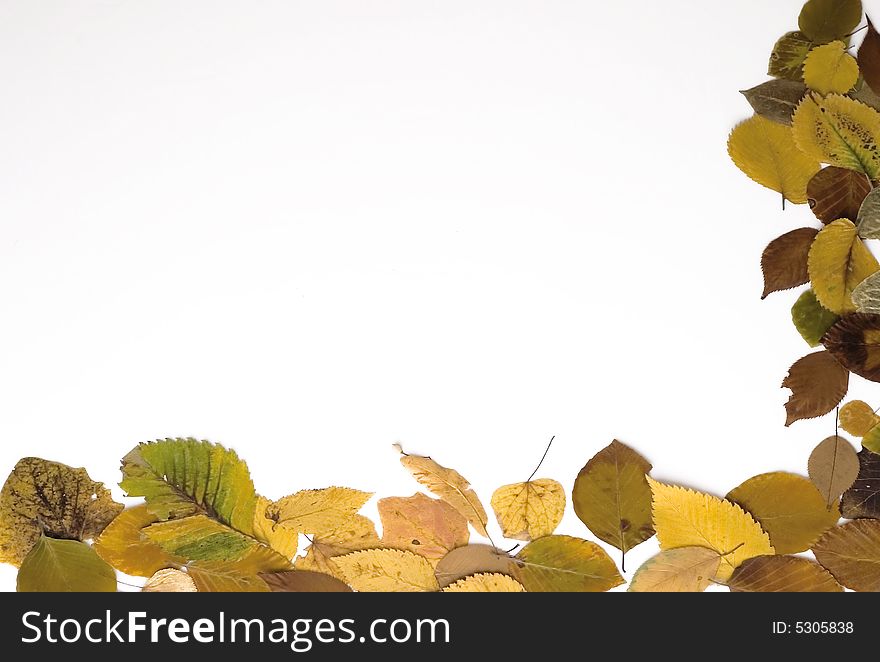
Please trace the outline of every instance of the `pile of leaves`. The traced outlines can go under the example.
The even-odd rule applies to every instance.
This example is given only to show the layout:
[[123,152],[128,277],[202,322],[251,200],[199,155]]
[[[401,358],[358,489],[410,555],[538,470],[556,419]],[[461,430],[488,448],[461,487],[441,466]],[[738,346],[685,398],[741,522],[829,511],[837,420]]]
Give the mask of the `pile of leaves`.
[[[142,591],[403,592],[598,592],[622,585],[626,552],[656,535],[661,551],[635,571],[627,588],[632,592],[701,591],[714,583],[738,592],[880,590],[880,416],[864,401],[842,403],[851,373],[880,382],[880,265],[864,242],[880,236],[880,38],[871,22],[855,57],[848,51],[863,15],[860,0],[809,0],[799,15],[798,30],[782,35],[770,54],[769,81],[744,92],[756,114],[733,129],[728,145],[731,158],[750,177],[795,204],[809,203],[817,225],[798,228],[773,240],[763,253],[764,295],[809,284],[791,308],[794,326],[810,347],[824,347],[796,361],[782,385],[791,389],[786,424],[838,410],[834,433],[811,452],[806,477],[777,471],[751,477],[722,498],[654,480],[650,463],[635,450],[616,440],[587,461],[569,490],[556,480],[535,477],[541,465],[524,481],[500,486],[490,498],[493,522],[478,494],[458,471],[398,448],[401,464],[426,491],[378,499],[379,526],[359,511],[374,494],[345,486],[301,490],[273,501],[257,493],[246,464],[232,449],[196,439],[167,439],[138,445],[122,459],[122,490],[137,503],[126,508],[84,470],[37,458],[21,459],[0,491],[0,561],[18,566],[18,591],[117,591],[119,573],[147,578]],[[578,518],[595,538],[621,551],[621,567],[592,539],[556,533],[569,499]],[[862,440],[860,452],[838,432],[839,427]]]

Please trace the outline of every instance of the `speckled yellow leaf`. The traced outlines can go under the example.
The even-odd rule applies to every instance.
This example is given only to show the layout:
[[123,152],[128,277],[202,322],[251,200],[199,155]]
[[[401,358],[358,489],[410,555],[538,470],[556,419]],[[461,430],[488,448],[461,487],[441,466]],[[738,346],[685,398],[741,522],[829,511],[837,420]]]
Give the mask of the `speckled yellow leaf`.
[[564,487],[557,481],[550,479],[539,479],[502,486],[493,493],[490,502],[503,533],[506,538],[529,541],[553,533],[561,520],[565,509],[566,499]]
[[830,94],[824,98],[816,94],[805,96],[793,115],[792,132],[797,146],[806,158],[865,173],[874,181],[880,176],[880,113],[863,103],[841,95]]
[[810,249],[808,257],[808,270],[813,291],[819,302],[827,309],[839,315],[856,311],[852,298],[853,290],[866,278],[880,269],[880,264],[857,235],[855,225],[847,219],[838,219],[829,224],[819,232]]
[[717,551],[702,547],[682,547],[662,551],[649,559],[635,572],[628,588],[629,592],[701,592],[705,590],[718,573],[721,557]]
[[332,531],[343,521],[354,516],[373,494],[354,489],[343,487],[330,487],[325,489],[303,490],[272,503],[267,510],[267,516],[279,526],[301,533],[319,535]]
[[855,436],[862,437],[868,433],[871,429],[880,424],[880,418],[866,402],[859,400],[853,400],[845,404],[840,408],[839,415],[839,419],[840,427],[849,433]]
[[521,584],[511,577],[500,573],[486,573],[473,575],[459,580],[442,589],[442,592],[524,592],[525,590]]
[[152,575],[142,588],[142,592],[198,592],[198,588],[190,575],[183,571],[175,569],[162,569]]
[[291,559],[296,555],[298,548],[298,532],[287,527],[280,526],[273,520],[267,516],[267,511],[272,502],[262,496],[257,496],[257,500],[254,517],[254,538],[267,545],[286,558]]
[[439,590],[433,567],[429,561],[423,557],[407,551],[394,549],[369,549],[334,558],[334,562],[343,574],[347,583],[357,591],[368,592],[430,592]]
[[781,194],[788,200],[794,203],[806,203],[808,198],[806,189],[809,181],[820,169],[818,158],[803,153],[795,143],[791,128],[774,122],[761,116],[756,115],[736,126],[731,133],[728,142],[728,153],[736,165],[749,177],[756,182]]
[[804,81],[808,87],[822,95],[833,93],[844,94],[853,88],[859,76],[859,69],[855,58],[846,52],[846,45],[841,41],[835,41],[813,48],[806,57],[804,64]]
[[754,519],[737,505],[710,495],[674,485],[668,485],[655,481],[649,477],[648,481],[653,492],[653,511],[654,527],[662,550],[696,546],[708,547],[723,556],[717,576],[721,580],[726,580],[737,566],[746,559],[756,556],[775,553],[768,536]]

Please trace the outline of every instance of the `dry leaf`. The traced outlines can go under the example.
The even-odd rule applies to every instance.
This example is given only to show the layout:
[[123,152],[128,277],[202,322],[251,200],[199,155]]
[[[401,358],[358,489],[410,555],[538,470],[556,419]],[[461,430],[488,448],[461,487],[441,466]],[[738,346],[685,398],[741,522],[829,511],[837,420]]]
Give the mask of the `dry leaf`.
[[880,424],[880,418],[866,402],[859,400],[855,400],[847,403],[840,408],[838,415],[840,427],[850,434],[861,437],[867,434],[871,429]]
[[847,219],[839,219],[832,222],[819,232],[809,251],[808,268],[813,291],[821,304],[830,311],[839,314],[854,312],[856,308],[852,300],[852,292],[864,279],[880,269],[880,265],[857,235],[855,225]]
[[818,302],[811,288],[801,294],[791,309],[792,321],[802,338],[812,347],[820,346],[822,338],[828,330],[840,317],[826,309]]
[[826,504],[830,506],[835,503],[842,493],[849,489],[857,477],[859,469],[858,458],[851,444],[845,438],[834,435],[825,439],[814,449],[809,458],[808,465],[808,475],[821,494]]
[[253,528],[255,538],[262,543],[270,547],[284,557],[291,559],[297,554],[299,541],[298,532],[279,525],[267,515],[268,510],[273,503],[266,498],[258,495],[255,508]]
[[487,574],[509,573],[511,557],[505,552],[501,551],[490,545],[474,544],[454,549],[441,559],[435,569],[435,574],[440,588],[445,587],[465,577],[476,574]]
[[302,570],[294,570],[273,573],[265,573],[260,575],[261,579],[267,584],[272,592],[300,592],[304,593],[331,592],[336,593],[353,591],[347,584],[332,576],[324,573]]
[[857,56],[858,64],[860,70],[866,84],[874,91],[880,90],[880,38],[869,17],[867,21],[868,26],[868,30],[859,48]]
[[651,491],[646,478],[652,467],[648,461],[633,449],[615,439],[586,463],[578,474],[573,488],[572,497],[575,512],[579,518],[597,537],[621,550],[623,554],[654,535],[651,517]]
[[869,314],[880,314],[880,272],[876,272],[866,278],[852,290],[852,300],[857,312]]
[[880,315],[854,313],[843,317],[828,330],[822,341],[827,350],[849,371],[871,381],[880,381]]
[[799,30],[815,42],[820,44],[837,39],[847,38],[853,31],[861,20],[862,12],[861,0],[808,0],[801,10],[798,20]]
[[464,516],[480,535],[488,537],[486,527],[488,520],[485,509],[467,480],[457,471],[444,467],[429,457],[419,456],[405,453],[398,444],[394,445],[401,454],[400,460],[402,465],[413,475],[416,480],[434,494],[448,503]]
[[326,573],[342,580],[343,576],[333,561],[335,557],[370,548],[379,547],[381,543],[372,521],[361,515],[356,515],[351,518],[337,524],[336,528],[320,536],[314,536],[305,551],[305,555],[296,559],[294,565],[296,569],[309,570]]
[[787,415],[785,425],[788,426],[798,420],[813,418],[824,415],[833,410],[845,396],[848,389],[849,373],[829,351],[820,351],[808,355],[800,359],[792,365],[787,376],[782,383],[782,388],[790,388],[792,393],[785,407]]
[[559,482],[551,479],[539,479],[502,486],[492,494],[490,505],[493,509],[504,536],[511,539],[528,541],[552,534],[562,519],[566,503],[565,490]]
[[857,218],[861,205],[872,189],[871,182],[864,173],[829,165],[816,173],[807,185],[808,200],[812,211],[817,218],[826,224],[842,218],[851,219]]
[[112,567],[100,558],[90,546],[77,540],[63,540],[40,536],[22,561],[17,576],[17,592],[115,592],[117,588],[116,575]]
[[828,571],[809,559],[787,556],[759,556],[745,561],[734,572],[727,583],[732,592],[843,592],[842,588]]
[[302,490],[279,500],[270,505],[265,513],[267,517],[281,527],[300,533],[322,535],[334,529],[341,522],[354,516],[373,494],[346,487],[330,487],[323,489]]
[[196,561],[187,565],[187,569],[200,592],[269,592],[269,586],[261,579],[262,574],[289,570],[291,566],[289,561],[266,546],[254,545],[234,560],[218,560]]
[[815,228],[800,228],[784,234],[771,242],[764,250],[761,259],[761,264],[764,280],[764,289],[762,295],[762,299],[772,292],[786,290],[807,283],[809,279],[807,268],[807,261],[810,248],[818,233]]
[[485,573],[470,576],[459,580],[442,589],[442,592],[495,592],[516,593],[525,591],[524,587],[514,579],[506,575],[497,573]]
[[728,579],[734,568],[748,558],[775,553],[768,536],[754,519],[737,505],[710,495],[693,491],[682,487],[659,483],[648,477],[653,495],[653,517],[659,543],[662,550],[696,546],[708,547],[723,556],[717,576],[722,581]]
[[143,530],[159,520],[145,505],[139,505],[122,512],[108,525],[94,543],[94,548],[100,557],[117,569],[128,575],[150,577],[158,571],[173,565],[185,563],[186,559],[177,559],[147,537]]
[[800,31],[793,31],[785,34],[775,43],[770,56],[768,67],[768,75],[800,82],[803,78],[803,64],[808,54],[814,45],[812,40]]
[[880,453],[880,424],[872,428],[866,433],[862,439],[862,446],[863,448],[875,453]]
[[756,115],[736,126],[731,133],[728,142],[728,152],[735,164],[749,177],[756,182],[782,194],[784,198],[794,203],[807,203],[806,187],[809,181],[819,169],[819,162],[817,158],[803,153],[795,143],[791,129],[760,116]]
[[880,521],[872,519],[859,519],[831,529],[812,548],[817,561],[834,576],[840,584],[855,591],[872,592],[880,592]]
[[846,50],[846,43],[836,40],[814,48],[808,53],[804,63],[804,81],[809,88],[822,95],[832,93],[845,94],[852,89],[859,77],[859,68],[857,62]]
[[843,494],[841,502],[841,513],[848,519],[858,519],[863,518],[880,519],[880,455],[867,449],[862,449],[857,456],[857,473],[851,483]]
[[393,549],[372,549],[352,553],[341,557],[337,557],[334,561],[344,575],[348,584],[358,591],[385,592],[430,592],[439,590],[433,567],[427,559],[408,551]]
[[386,546],[407,550],[433,560],[440,560],[451,550],[468,544],[469,535],[467,521],[461,514],[445,501],[432,499],[421,493],[417,493],[408,498],[394,497],[381,499],[377,504],[383,530],[382,542]]
[[530,592],[604,592],[624,582],[614,563],[600,546],[590,541],[563,535],[551,535],[532,541],[524,547],[510,563],[510,573]]
[[858,221],[858,233],[861,238],[866,239],[880,239],[880,188],[873,190],[865,197],[860,206],[857,217]]
[[168,569],[162,569],[153,574],[142,588],[142,592],[198,592],[198,589],[189,574],[180,570],[170,568]]
[[84,469],[27,456],[17,463],[0,491],[0,562],[19,566],[43,534],[50,538],[86,541],[98,535],[124,507],[113,500],[110,492],[99,482],[93,481]]
[[707,548],[694,546],[665,550],[647,560],[635,573],[628,588],[629,592],[703,592],[718,573],[721,558],[717,551]]
[[773,472],[759,475],[749,479],[731,491],[725,499],[737,504],[754,517],[768,535],[771,543],[777,554],[791,554],[805,551],[829,528],[835,525],[841,516],[835,503],[829,509],[827,501],[812,482],[798,475],[782,472]]
[[750,89],[741,91],[756,113],[774,122],[787,125],[791,124],[792,115],[798,104],[806,93],[806,86],[798,80],[777,79],[768,81]]

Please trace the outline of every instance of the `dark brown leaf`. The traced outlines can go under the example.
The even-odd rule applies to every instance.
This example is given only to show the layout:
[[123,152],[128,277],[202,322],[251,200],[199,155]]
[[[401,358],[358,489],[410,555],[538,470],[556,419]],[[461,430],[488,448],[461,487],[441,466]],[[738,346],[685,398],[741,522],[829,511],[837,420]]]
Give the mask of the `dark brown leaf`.
[[784,234],[771,242],[764,250],[761,259],[761,266],[764,278],[764,289],[762,295],[762,299],[772,292],[789,289],[809,282],[808,267],[808,256],[810,247],[819,231],[813,228],[800,228]]
[[859,313],[854,313],[843,317],[829,329],[822,340],[823,345],[843,366],[851,372],[871,381],[880,382],[880,315]]
[[806,93],[806,87],[802,82],[783,79],[775,79],[741,92],[757,114],[761,115],[775,122],[791,126],[791,117],[798,104]]
[[792,393],[785,406],[787,414],[786,426],[798,420],[819,417],[833,410],[846,394],[848,387],[849,373],[835,358],[830,352],[820,351],[803,357],[793,364],[781,387],[791,389]]
[[855,221],[862,203],[872,188],[871,182],[865,174],[853,170],[833,166],[829,166],[819,171],[807,184],[807,191],[808,201],[815,216],[824,223],[829,223],[840,218],[844,218]]
[[842,592],[843,589],[829,572],[821,566],[808,559],[789,556],[772,556],[768,555],[747,559],[734,571],[727,584],[732,592]]
[[880,519],[880,455],[863,448],[858,454],[859,467],[857,476],[851,487],[844,493],[841,502],[841,514],[848,519],[854,519],[865,518]]
[[353,592],[349,586],[335,577],[323,573],[304,570],[292,570],[274,573],[261,573],[260,577],[269,587],[272,592],[303,592],[307,593],[326,592]]
[[875,92],[880,91],[880,35],[875,29],[869,17],[868,20],[868,30],[858,51],[857,58],[859,68],[866,84]]

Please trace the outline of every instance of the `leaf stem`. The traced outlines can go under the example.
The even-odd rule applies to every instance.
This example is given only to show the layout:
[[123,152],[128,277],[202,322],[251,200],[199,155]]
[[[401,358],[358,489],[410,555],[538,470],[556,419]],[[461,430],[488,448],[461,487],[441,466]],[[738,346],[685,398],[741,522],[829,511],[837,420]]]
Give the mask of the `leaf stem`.
[[538,464],[527,480],[525,481],[526,483],[530,482],[542,465],[546,457],[555,438],[555,435],[553,435],[550,440]]

